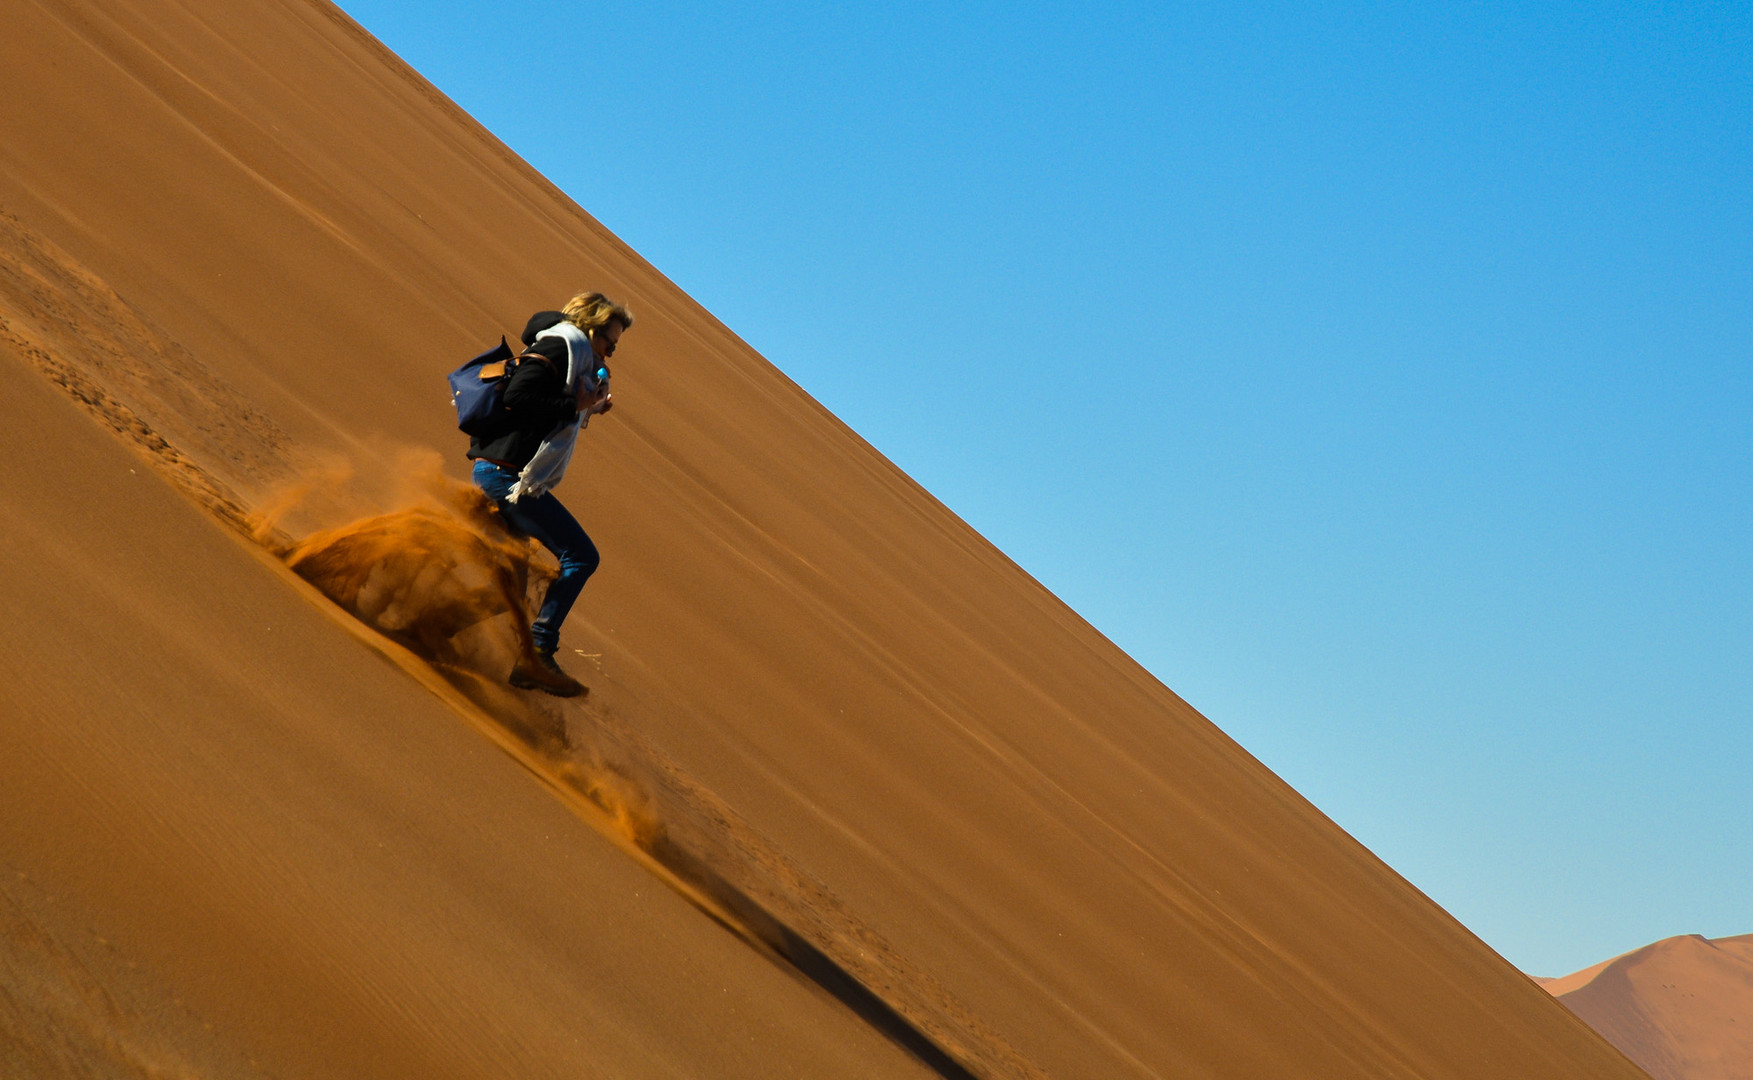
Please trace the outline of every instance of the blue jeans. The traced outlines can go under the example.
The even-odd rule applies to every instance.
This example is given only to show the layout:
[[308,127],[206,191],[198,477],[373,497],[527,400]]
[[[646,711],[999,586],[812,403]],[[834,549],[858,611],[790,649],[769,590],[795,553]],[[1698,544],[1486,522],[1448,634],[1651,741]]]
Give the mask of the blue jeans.
[[475,461],[472,479],[495,503],[506,523],[514,530],[535,539],[556,556],[560,566],[559,576],[551,583],[531,630],[536,648],[550,653],[558,647],[560,628],[585,583],[600,564],[600,555],[593,542],[565,507],[550,493],[533,499],[526,496],[514,504],[505,498],[519,477],[517,471],[483,460]]

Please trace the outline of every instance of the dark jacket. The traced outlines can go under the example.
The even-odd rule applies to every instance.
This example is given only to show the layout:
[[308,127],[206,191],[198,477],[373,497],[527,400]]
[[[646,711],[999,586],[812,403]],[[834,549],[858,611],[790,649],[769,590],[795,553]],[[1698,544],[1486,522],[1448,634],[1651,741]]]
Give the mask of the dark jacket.
[[531,317],[522,336],[527,353],[539,354],[542,359],[527,356],[518,363],[504,390],[505,422],[487,435],[473,437],[467,456],[498,462],[519,470],[531,459],[543,441],[556,427],[577,417],[576,397],[565,389],[567,354],[565,342],[555,337],[537,341],[535,335],[563,320],[559,311],[545,311]]

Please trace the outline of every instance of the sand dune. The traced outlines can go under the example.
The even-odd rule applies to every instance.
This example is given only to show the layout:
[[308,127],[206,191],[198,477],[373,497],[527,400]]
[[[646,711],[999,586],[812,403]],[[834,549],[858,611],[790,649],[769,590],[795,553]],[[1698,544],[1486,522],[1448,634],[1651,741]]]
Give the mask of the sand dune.
[[1691,935],[1669,938],[1562,978],[1537,981],[1657,1080],[1742,1080],[1753,1075],[1753,935],[1716,939]]
[[[9,1076],[772,1076],[1633,1078],[1634,1066],[1056,600],[334,8],[313,0],[19,0],[0,39],[7,130],[0,151],[0,570],[0,1068]],[[562,639],[564,654],[593,687],[585,704],[530,699],[485,676],[511,637],[507,617],[475,618],[496,546],[474,547],[443,372],[578,287],[604,287],[640,316],[616,360],[617,410],[594,425],[564,489],[606,557]],[[418,535],[435,559],[401,572],[359,537]],[[295,557],[341,535],[367,563]]]

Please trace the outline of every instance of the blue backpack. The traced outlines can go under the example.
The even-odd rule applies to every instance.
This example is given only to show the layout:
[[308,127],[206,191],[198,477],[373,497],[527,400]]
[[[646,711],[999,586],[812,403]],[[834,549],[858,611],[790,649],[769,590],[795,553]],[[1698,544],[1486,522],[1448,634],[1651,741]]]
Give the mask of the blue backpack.
[[477,356],[449,374],[448,379],[460,429],[471,436],[483,437],[495,434],[504,411],[504,390],[521,357],[514,355],[503,337],[497,346]]

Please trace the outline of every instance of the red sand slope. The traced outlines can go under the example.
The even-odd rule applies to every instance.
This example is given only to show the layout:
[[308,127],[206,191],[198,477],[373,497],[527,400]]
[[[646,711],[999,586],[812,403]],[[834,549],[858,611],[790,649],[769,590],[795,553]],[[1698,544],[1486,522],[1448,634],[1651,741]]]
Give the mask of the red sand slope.
[[1753,935],[1716,939],[1690,935],[1663,940],[1563,978],[1537,981],[1657,1080],[1745,1080],[1753,1075]]
[[[9,466],[0,486],[0,1070],[11,1075],[928,1076],[927,1053],[884,1027],[877,1005],[940,1054],[938,1075],[1091,1077],[1632,1078],[1631,1064],[1069,611],[334,9],[314,0],[17,0],[0,35],[0,447]],[[606,554],[562,645],[594,690],[584,705],[531,701],[453,669],[445,678],[330,605],[237,530],[302,478],[316,480],[281,526],[294,537],[400,506],[455,525],[437,478],[398,491],[412,447],[463,473],[441,374],[529,313],[587,285],[617,293],[640,317],[616,361],[617,410],[593,427],[563,492]],[[507,634],[502,619],[459,634],[459,650],[480,663]],[[468,586],[463,566],[425,592]]]

